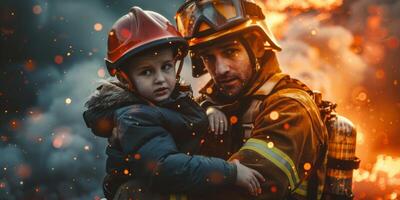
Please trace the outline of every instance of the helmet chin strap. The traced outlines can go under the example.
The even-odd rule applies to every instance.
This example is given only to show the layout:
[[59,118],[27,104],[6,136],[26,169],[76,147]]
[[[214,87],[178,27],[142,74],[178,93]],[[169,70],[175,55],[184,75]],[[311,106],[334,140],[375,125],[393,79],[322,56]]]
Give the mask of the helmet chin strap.
[[183,66],[184,62],[184,58],[179,59],[179,61],[180,61],[176,75],[177,84],[178,83],[179,83],[181,76],[180,76]]
[[126,81],[127,85],[127,88],[130,92],[134,92],[134,86],[128,75],[123,71],[121,70],[117,70],[116,72],[116,76],[117,75]]
[[240,35],[239,38],[240,41],[244,47],[248,55],[249,59],[253,72],[253,77],[257,71],[258,71],[260,67],[260,63],[259,65],[258,60],[255,55],[249,43],[244,37]]

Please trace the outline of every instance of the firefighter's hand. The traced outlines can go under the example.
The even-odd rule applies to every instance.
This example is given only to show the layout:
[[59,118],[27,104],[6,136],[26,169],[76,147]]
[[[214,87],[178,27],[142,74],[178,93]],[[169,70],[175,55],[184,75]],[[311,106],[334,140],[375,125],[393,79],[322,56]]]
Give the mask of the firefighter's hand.
[[206,113],[208,117],[211,130],[216,135],[220,134],[221,136],[225,130],[226,132],[228,128],[228,124],[227,119],[224,113],[218,109],[214,107],[208,107],[206,111]]
[[237,174],[236,185],[237,185],[244,188],[248,190],[252,195],[257,196],[262,193],[262,188],[261,190],[260,182],[265,182],[264,178],[260,173],[253,169],[247,167],[243,165],[237,160],[236,159],[232,161],[237,167]]

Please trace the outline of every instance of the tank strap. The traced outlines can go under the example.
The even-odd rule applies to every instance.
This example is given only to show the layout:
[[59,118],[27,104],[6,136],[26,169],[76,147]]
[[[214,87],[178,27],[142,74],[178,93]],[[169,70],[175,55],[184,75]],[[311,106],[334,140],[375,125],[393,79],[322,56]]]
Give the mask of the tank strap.
[[[260,110],[260,108],[263,98],[259,99],[260,98],[252,98],[250,104],[243,114],[242,113],[241,121],[242,127],[244,131],[244,139],[247,139],[251,137],[252,132],[254,128],[254,123],[258,114],[259,114]],[[289,76],[285,74],[281,73],[276,73],[269,78],[253,95],[254,96],[268,96],[279,82],[284,78]]]
[[275,87],[283,78],[288,77],[289,77],[289,75],[282,73],[277,73],[273,75],[252,95],[257,95],[266,96],[270,95],[270,94]]
[[337,159],[332,157],[328,157],[328,160],[327,167],[332,169],[345,170],[351,170],[358,169],[360,164],[360,159],[357,157],[353,158],[355,159],[347,160]]

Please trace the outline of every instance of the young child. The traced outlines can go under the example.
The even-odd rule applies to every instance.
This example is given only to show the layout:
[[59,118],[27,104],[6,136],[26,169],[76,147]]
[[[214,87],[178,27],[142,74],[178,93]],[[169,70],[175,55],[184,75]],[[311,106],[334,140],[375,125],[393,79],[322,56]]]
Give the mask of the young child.
[[202,142],[202,136],[208,131],[208,120],[204,111],[193,99],[189,90],[184,91],[176,81],[175,62],[180,61],[179,74],[184,57],[187,53],[187,43],[174,28],[169,21],[159,14],[151,11],[144,11],[137,7],[133,7],[128,14],[117,20],[109,34],[108,43],[108,53],[106,62],[110,75],[118,77],[119,82],[104,82],[86,104],[88,109],[84,113],[84,118],[87,125],[96,135],[108,138],[109,144],[106,151],[108,156],[106,166],[107,175],[103,183],[106,199],[121,199],[129,197],[145,199],[154,198],[151,193],[168,194],[174,193],[197,194],[204,194],[217,191],[221,187],[235,184],[248,190],[254,195],[261,193],[260,181],[264,181],[263,176],[253,169],[248,168],[236,161],[232,163],[216,158],[195,155]]

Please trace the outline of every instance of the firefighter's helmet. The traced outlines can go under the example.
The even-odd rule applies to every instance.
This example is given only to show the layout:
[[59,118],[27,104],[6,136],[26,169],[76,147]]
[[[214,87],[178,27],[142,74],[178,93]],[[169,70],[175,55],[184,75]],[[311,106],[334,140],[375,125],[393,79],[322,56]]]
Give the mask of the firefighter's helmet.
[[[250,0],[187,0],[179,9],[175,17],[179,32],[188,40],[190,50],[209,43],[226,36],[229,36],[251,30],[258,32],[260,36],[262,36],[265,42],[265,47],[274,51],[280,51],[281,49],[273,35],[266,24],[264,15],[261,8],[254,2]],[[200,60],[193,54],[191,54],[193,64],[192,77],[198,77],[206,72]]]
[[118,69],[120,69],[122,63],[132,56],[145,50],[159,46],[169,44],[176,48],[178,59],[182,59],[187,54],[188,48],[187,42],[169,21],[164,17],[156,12],[144,10],[138,7],[132,7],[128,13],[116,21],[108,35],[108,51],[105,60],[108,71],[114,77]]

